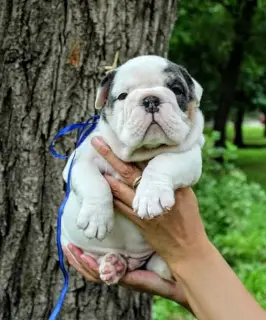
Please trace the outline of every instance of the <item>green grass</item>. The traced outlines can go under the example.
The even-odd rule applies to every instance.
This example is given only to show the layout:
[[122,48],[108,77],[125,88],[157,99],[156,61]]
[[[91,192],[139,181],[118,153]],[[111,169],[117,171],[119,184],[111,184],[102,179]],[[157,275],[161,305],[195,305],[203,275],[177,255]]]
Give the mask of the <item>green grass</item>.
[[[260,127],[255,126],[243,125],[243,134],[244,142],[247,146],[248,145],[265,146],[266,149],[266,139],[263,134],[264,132],[264,130],[262,126]],[[227,138],[232,141],[234,136],[234,130],[232,124],[228,124],[226,134],[227,134]]]
[[235,161],[236,165],[244,171],[250,181],[253,181],[261,184],[266,191],[266,148],[262,148],[264,149],[241,149],[237,151],[238,155],[238,157]]
[[[237,159],[235,160],[235,164],[246,173],[249,180],[256,182],[261,184],[266,191],[266,139],[263,135],[263,127],[255,127],[244,125],[243,128],[244,142],[247,146],[247,148],[237,150]],[[228,125],[227,128],[227,135],[229,140],[233,140],[234,133],[232,126]],[[256,147],[248,148],[248,145],[258,146]]]
[[[243,128],[243,133],[244,143],[246,146],[245,148],[237,150],[237,159],[235,160],[235,164],[246,173],[249,181],[257,182],[262,185],[266,191],[266,137],[264,137],[264,127],[244,125]],[[226,133],[227,139],[232,142],[234,137],[234,129],[232,125],[228,123]],[[208,135],[211,131],[211,128],[207,127],[205,131]],[[252,147],[247,147],[250,145]]]
[[194,317],[187,311],[182,307],[176,303],[172,301],[168,300],[158,297],[154,297],[153,314],[153,320],[195,320],[195,317]]

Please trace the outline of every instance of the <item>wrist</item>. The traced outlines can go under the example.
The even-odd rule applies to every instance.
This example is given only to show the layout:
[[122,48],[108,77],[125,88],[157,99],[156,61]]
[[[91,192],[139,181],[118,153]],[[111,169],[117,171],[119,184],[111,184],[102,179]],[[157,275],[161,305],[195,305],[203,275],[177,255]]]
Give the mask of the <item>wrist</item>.
[[186,246],[176,258],[171,259],[168,264],[173,275],[176,280],[182,278],[182,274],[187,270],[191,269],[191,267],[195,269],[194,266],[199,263],[203,263],[210,260],[216,252],[216,249],[206,236],[201,239],[196,243],[191,245]]

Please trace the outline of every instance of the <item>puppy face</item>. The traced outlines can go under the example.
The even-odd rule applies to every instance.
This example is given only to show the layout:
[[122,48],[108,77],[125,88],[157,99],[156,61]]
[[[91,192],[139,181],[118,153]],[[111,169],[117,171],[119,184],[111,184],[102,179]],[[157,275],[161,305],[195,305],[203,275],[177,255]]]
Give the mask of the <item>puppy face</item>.
[[130,60],[120,67],[106,76],[103,80],[99,89],[96,101],[96,108],[102,108],[102,121],[111,128],[113,132],[119,140],[124,145],[134,153],[143,151],[143,149],[154,149],[167,146],[178,146],[185,140],[189,133],[193,124],[193,119],[195,107],[198,106],[202,93],[202,88],[189,74],[184,68],[158,56],[141,56]]

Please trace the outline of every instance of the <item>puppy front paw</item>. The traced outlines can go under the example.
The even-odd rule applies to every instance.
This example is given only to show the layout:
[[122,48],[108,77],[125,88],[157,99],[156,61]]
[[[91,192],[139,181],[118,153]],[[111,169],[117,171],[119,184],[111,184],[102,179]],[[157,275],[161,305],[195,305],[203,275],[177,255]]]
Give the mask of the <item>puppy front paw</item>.
[[79,228],[84,230],[84,233],[87,238],[91,239],[95,238],[99,240],[103,240],[108,232],[110,232],[112,229],[114,221],[113,207],[112,203],[101,203],[101,199],[96,203],[92,203],[88,201],[83,201],[80,212],[79,212],[76,223]]
[[136,211],[141,218],[152,218],[162,214],[167,208],[171,208],[175,203],[174,192],[173,187],[169,184],[164,182],[148,180],[148,181],[143,177],[136,191],[135,197],[133,201],[133,210]]

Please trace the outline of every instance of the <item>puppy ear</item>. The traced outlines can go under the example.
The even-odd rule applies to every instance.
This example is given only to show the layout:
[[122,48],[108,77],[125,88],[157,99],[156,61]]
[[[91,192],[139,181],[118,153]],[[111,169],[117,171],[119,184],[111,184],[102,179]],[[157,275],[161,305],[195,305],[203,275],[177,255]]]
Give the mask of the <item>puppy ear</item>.
[[183,76],[189,86],[189,83],[193,82],[194,86],[194,93],[196,100],[198,106],[199,104],[203,93],[203,89],[202,87],[188,72],[185,68],[181,67],[181,71]]
[[195,87],[194,91],[195,89],[195,96],[197,100],[199,106],[199,102],[200,103],[203,92],[203,89],[201,85],[193,78],[192,79]]
[[95,109],[99,109],[98,110],[103,108],[107,100],[109,92],[111,85],[116,73],[116,70],[114,70],[107,73],[107,74],[102,80],[99,87],[98,87],[96,96],[95,105]]

